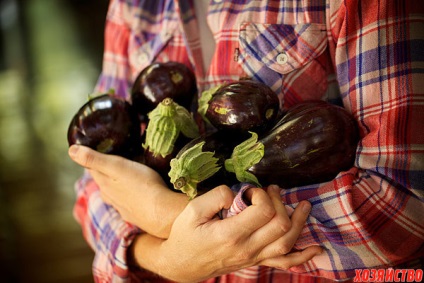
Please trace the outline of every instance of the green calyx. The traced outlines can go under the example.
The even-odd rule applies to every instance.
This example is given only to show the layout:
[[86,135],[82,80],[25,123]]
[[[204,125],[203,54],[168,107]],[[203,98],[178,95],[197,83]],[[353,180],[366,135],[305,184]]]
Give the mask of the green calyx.
[[209,105],[209,101],[211,100],[213,96],[216,92],[222,85],[218,85],[218,86],[211,88],[202,92],[201,96],[198,101],[198,113],[200,114],[204,121],[210,123],[208,119],[206,117],[206,113],[208,109]]
[[247,182],[255,185],[261,187],[260,183],[255,175],[247,171],[251,167],[260,161],[264,155],[264,145],[260,142],[258,142],[258,135],[253,132],[249,132],[253,135],[248,139],[235,147],[231,156],[229,159],[225,160],[225,169],[229,172],[235,173],[237,180],[241,182]]
[[200,142],[185,151],[177,158],[171,159],[170,164],[171,168],[169,172],[170,180],[176,190],[179,190],[186,194],[192,200],[197,194],[197,184],[215,174],[222,167],[218,165],[218,158],[214,157],[214,153],[209,151],[203,152],[202,148],[205,142]]
[[179,136],[180,132],[187,137],[191,138],[195,138],[199,136],[199,131],[196,123],[190,113],[183,107],[179,105],[170,98],[167,98],[157,105],[157,107],[148,114],[149,122],[146,131],[146,139],[143,148],[148,149],[156,156],[160,154],[163,158],[172,153],[175,142]]

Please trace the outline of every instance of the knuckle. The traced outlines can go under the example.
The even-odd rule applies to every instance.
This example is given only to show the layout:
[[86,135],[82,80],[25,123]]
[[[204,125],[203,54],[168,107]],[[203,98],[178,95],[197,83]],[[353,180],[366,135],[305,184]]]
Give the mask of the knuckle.
[[236,259],[240,264],[244,263],[251,262],[255,261],[256,256],[255,255],[250,249],[240,249],[236,255]]
[[223,202],[227,202],[228,200],[232,201],[233,197],[234,197],[232,192],[227,186],[223,185],[216,187],[216,193],[225,201]]
[[289,253],[290,253],[290,252],[292,248],[289,244],[285,243],[281,243],[278,247],[276,253],[277,251],[277,254],[285,255]]
[[84,149],[82,150],[80,150],[80,154],[79,159],[80,159],[83,166],[90,169],[91,168],[95,165],[96,160],[94,155],[90,152]]
[[201,211],[199,207],[192,201],[186,206],[185,211],[186,215],[191,219],[197,219]]
[[222,237],[221,239],[225,244],[226,247],[233,248],[239,246],[240,241],[240,237],[239,237],[236,235],[226,235],[229,233],[219,233],[220,236],[218,237]]
[[290,221],[286,221],[282,219],[278,219],[277,222],[279,227],[282,232],[287,233],[292,227],[292,223]]
[[261,207],[261,213],[263,214],[264,218],[270,220],[275,216],[276,212],[274,208],[270,206],[265,206]]

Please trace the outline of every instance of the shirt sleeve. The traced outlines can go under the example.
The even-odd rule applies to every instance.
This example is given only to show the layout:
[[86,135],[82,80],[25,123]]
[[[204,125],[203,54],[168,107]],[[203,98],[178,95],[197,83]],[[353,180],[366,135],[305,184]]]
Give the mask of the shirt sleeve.
[[97,185],[87,172],[83,177],[79,179],[75,186],[76,190],[77,200],[74,207],[74,216],[81,226],[84,238],[95,253],[93,265],[93,275],[96,282],[129,282],[129,269],[127,265],[126,254],[129,247],[134,237],[141,232],[138,228],[122,220],[118,212],[112,207],[104,203],[100,195],[99,189]]
[[124,1],[111,0],[109,5],[105,25],[104,39],[103,64],[102,70],[95,89],[98,93],[106,92],[112,89],[115,93],[117,95],[128,99],[132,80],[129,59],[129,45],[131,34],[131,28],[130,23],[135,9]]
[[[422,49],[424,42],[424,23],[423,6],[414,1],[327,1],[329,43],[344,106],[358,120],[361,136],[354,165],[351,169],[340,173],[331,181],[325,183],[295,188],[286,188],[281,191],[282,200],[288,209],[293,209],[302,200],[309,200],[312,204],[312,210],[306,226],[294,248],[303,249],[312,245],[321,245],[326,251],[307,263],[289,270],[298,273],[307,273],[332,279],[344,279],[355,277],[355,269],[388,268],[415,262],[424,256],[424,223],[422,219],[424,212],[424,141],[422,131],[424,127],[424,78],[423,74],[424,56]],[[228,215],[236,214],[243,209],[242,198],[238,197]]]

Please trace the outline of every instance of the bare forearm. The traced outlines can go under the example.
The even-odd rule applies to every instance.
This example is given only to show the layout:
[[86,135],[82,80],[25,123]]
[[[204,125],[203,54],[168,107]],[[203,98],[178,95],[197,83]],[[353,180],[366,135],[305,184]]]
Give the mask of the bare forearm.
[[185,194],[177,193],[172,191],[167,188],[166,191],[161,192],[156,194],[153,199],[153,204],[151,204],[152,210],[152,214],[154,217],[150,219],[146,219],[148,227],[150,227],[150,231],[144,230],[157,237],[165,239],[168,238],[173,224],[178,215],[182,212],[189,202],[188,198]]
[[158,250],[162,240],[156,237],[150,235],[146,233],[144,233],[135,237],[133,242],[131,246],[128,250],[127,259],[129,264],[147,270],[159,275],[161,269],[160,266],[160,257],[158,254]]

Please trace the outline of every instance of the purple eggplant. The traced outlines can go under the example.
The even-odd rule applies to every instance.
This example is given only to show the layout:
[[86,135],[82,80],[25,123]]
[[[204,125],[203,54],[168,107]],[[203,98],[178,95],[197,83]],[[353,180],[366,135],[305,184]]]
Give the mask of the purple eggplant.
[[[340,172],[353,166],[359,135],[358,127],[355,119],[345,109],[323,101],[308,101],[299,104],[289,109],[282,119],[278,121],[274,128],[264,135],[256,142],[256,135],[240,145],[234,150],[232,158],[226,161],[227,170],[235,172],[239,181],[251,182],[263,186],[274,184],[287,188],[307,185],[330,181]],[[248,156],[255,155],[255,158]]]
[[170,98],[180,105],[190,110],[194,99],[197,98],[197,88],[195,74],[185,65],[178,62],[166,62],[164,63],[158,62],[150,65],[143,69],[137,77],[131,89],[131,100],[132,104],[138,112],[142,119],[147,119],[147,114],[151,111],[162,101],[166,98]]
[[209,101],[205,115],[206,119],[215,127],[219,130],[224,130],[242,132],[252,131],[260,133],[265,131],[274,125],[279,111],[279,100],[277,94],[266,85],[257,81],[249,80],[240,80],[240,81],[228,83],[217,89]]
[[130,104],[123,99],[108,94],[104,94],[91,99],[80,108],[74,116],[69,125],[67,136],[69,145],[78,144],[84,145],[103,153],[119,155],[128,158],[134,158],[141,154],[142,150],[141,144],[140,123],[136,113]]
[[157,154],[148,149],[144,150],[142,163],[155,170],[169,186],[173,186],[170,182],[168,174],[171,168],[170,163],[172,159],[176,157],[180,150],[188,143],[193,140],[183,135],[179,135],[174,144],[172,151],[168,154],[164,156]]
[[170,168],[169,164],[171,159],[176,156],[180,149],[191,140],[199,136],[199,129],[191,113],[185,108],[181,106],[170,98],[166,98],[156,106],[148,115],[149,121],[145,133],[145,140],[143,144],[144,152],[144,163],[148,166],[154,169],[161,174],[166,182],[168,178],[168,172]]

